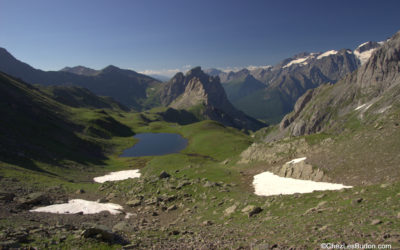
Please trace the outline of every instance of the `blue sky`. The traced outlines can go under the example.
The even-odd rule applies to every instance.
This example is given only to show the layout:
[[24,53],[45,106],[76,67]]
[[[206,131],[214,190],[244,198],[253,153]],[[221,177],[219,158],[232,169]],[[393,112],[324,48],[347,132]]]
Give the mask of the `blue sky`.
[[314,52],[345,48],[353,49],[358,45],[369,40],[379,41],[388,38],[400,29],[400,1],[396,0],[371,1],[367,0],[269,0],[213,0],[142,0],[88,0],[82,1],[70,0],[66,1],[56,0],[0,0],[0,46],[5,48],[19,59],[37,68],[45,70],[58,70],[66,66],[84,65],[98,70],[110,64],[142,72],[171,73],[199,65],[205,68],[215,67],[222,68],[273,64],[302,51]]

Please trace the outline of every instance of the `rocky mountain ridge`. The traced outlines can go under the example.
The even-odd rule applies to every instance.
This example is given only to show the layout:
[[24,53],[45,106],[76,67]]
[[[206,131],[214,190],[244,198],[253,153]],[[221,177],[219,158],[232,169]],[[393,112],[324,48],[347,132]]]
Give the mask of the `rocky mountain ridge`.
[[197,115],[204,118],[218,121],[225,125],[239,128],[243,128],[252,130],[256,130],[267,125],[248,116],[234,108],[228,99],[218,77],[213,77],[206,74],[202,71],[200,67],[196,67],[189,71],[184,76],[182,73],[178,73],[165,85],[160,94],[161,104],[177,109],[183,109],[193,111]]
[[331,128],[340,127],[353,117],[356,119],[361,119],[367,115],[383,117],[394,109],[399,105],[398,100],[400,93],[400,33],[398,32],[380,47],[371,53],[371,57],[356,71],[349,75],[339,82],[334,85],[324,85],[313,90],[310,90],[297,101],[294,111],[286,116],[282,121],[280,125],[280,129],[289,131],[291,134],[296,136],[324,131]]
[[[354,51],[348,49],[334,50],[330,50],[325,52],[311,53],[303,52],[282,61],[274,66],[248,69],[244,69],[234,72],[225,72],[212,69],[206,70],[211,74],[220,76],[221,80],[230,100],[237,108],[254,117],[276,123],[280,121],[284,115],[293,110],[295,101],[309,89],[313,89],[324,83],[334,83],[341,79],[361,66],[369,57],[374,50],[381,46],[382,42],[367,42],[357,47]],[[265,86],[263,88],[255,89],[250,85],[246,76],[251,76]],[[241,84],[240,88],[236,87]]]
[[212,76],[219,76],[222,83],[226,83],[249,74],[258,80],[264,83],[264,84],[268,84],[268,81],[264,81],[269,77],[264,77],[268,72],[279,71],[286,68],[287,69],[292,67],[292,69],[308,65],[312,63],[325,57],[333,56],[345,52],[349,54],[354,54],[357,61],[359,65],[363,64],[370,57],[372,52],[381,46],[385,41],[378,42],[372,41],[368,41],[363,43],[358,46],[353,50],[349,49],[334,50],[330,50],[323,52],[302,52],[297,54],[292,57],[284,59],[273,66],[252,66],[244,68],[237,70],[223,70],[215,68],[209,68],[204,70],[204,72]]
[[112,65],[98,71],[80,66],[72,68],[65,68],[61,71],[45,71],[36,69],[25,63],[20,61],[14,57],[4,48],[0,48],[0,71],[21,79],[26,82],[33,84],[38,84],[46,86],[53,85],[72,85],[86,88],[97,95],[105,96],[109,96],[126,106],[137,110],[141,110],[156,105],[156,103],[149,103],[145,101],[155,92],[155,89],[162,83],[150,77],[131,70],[124,70]]

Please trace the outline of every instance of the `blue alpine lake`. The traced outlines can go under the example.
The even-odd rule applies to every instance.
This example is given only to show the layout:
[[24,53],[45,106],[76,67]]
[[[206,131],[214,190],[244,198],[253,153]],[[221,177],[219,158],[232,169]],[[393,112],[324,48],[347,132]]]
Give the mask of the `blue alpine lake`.
[[151,156],[164,155],[169,154],[176,153],[182,150],[187,146],[188,142],[185,138],[178,134],[166,133],[142,133],[133,136],[140,141],[132,147],[127,149],[122,153],[121,157],[128,157]]

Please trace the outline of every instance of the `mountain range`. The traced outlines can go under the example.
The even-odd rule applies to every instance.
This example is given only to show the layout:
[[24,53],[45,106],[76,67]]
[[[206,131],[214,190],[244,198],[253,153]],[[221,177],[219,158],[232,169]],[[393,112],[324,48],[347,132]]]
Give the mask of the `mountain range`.
[[[362,66],[357,70],[335,84],[325,84],[315,89],[310,90],[297,101],[293,112],[285,116],[280,125],[280,129],[286,131],[295,136],[320,132],[323,131],[342,131],[347,122],[360,120],[359,123],[389,124],[393,123],[398,125],[398,110],[400,103],[400,68],[399,64],[400,58],[400,32],[399,32],[373,52],[363,52],[369,53],[368,58],[362,56]],[[367,43],[363,46],[377,46],[377,44],[371,43]],[[363,53],[362,47],[359,51]]]
[[[398,182],[400,175],[398,164],[400,157],[399,151],[400,129],[400,32],[397,32],[394,36],[382,43],[373,51],[369,53],[369,58],[361,63],[360,67],[335,83],[326,83],[312,89],[307,90],[297,101],[294,106],[294,110],[285,116],[280,123],[267,129],[260,129],[255,136],[258,140],[242,153],[242,163],[262,162],[266,169],[279,173],[288,156],[292,158],[306,157],[308,163],[314,170],[325,173],[332,181],[348,183],[352,185],[367,185],[379,183]],[[285,172],[285,177],[290,177],[290,171]],[[374,43],[366,43],[368,47]]]
[[[227,98],[225,92],[218,79],[207,75],[199,68],[195,68],[188,72],[185,77],[182,73],[176,74],[169,82],[163,83],[148,76],[140,74],[134,71],[121,69],[114,66],[109,66],[101,70],[94,70],[83,66],[67,67],[59,71],[46,71],[38,70],[16,59],[4,49],[0,49],[0,70],[32,84],[36,84],[40,89],[50,95],[56,100],[66,105],[74,107],[108,108],[144,110],[160,106],[170,107],[179,110],[188,110],[200,120],[209,119],[221,122],[222,124],[240,129],[256,130],[267,125],[248,116],[234,108]],[[100,97],[95,95],[107,96],[109,97]],[[192,116],[189,120],[193,120]]]
[[110,65],[98,71],[80,66],[71,68],[65,68],[60,71],[44,71],[36,69],[27,64],[20,61],[13,57],[7,50],[0,48],[0,71],[19,78],[28,83],[34,84],[38,84],[46,86],[53,85],[71,85],[83,87],[98,95],[111,97],[129,108],[140,110],[152,107],[157,104],[146,102],[155,93],[155,89],[162,83],[150,77],[131,70],[126,70]]
[[[44,71],[36,69],[16,59],[4,49],[0,49],[0,70],[30,83],[40,86],[48,86],[44,89],[59,101],[71,106],[83,105],[95,107],[133,109],[138,111],[160,106],[164,106],[180,110],[189,110],[200,119],[210,119],[218,121],[228,126],[256,130],[266,125],[252,117],[263,120],[267,123],[279,123],[284,115],[292,111],[298,98],[308,90],[313,89],[325,83],[334,83],[355,70],[367,61],[373,51],[380,47],[382,43],[367,42],[362,44],[353,51],[346,49],[338,50],[332,50],[322,53],[300,53],[291,58],[286,59],[274,66],[250,67],[237,71],[224,72],[217,69],[208,69],[203,71],[199,68],[194,68],[185,75],[178,73],[167,82],[163,83],[151,77],[129,70],[125,70],[111,65],[101,70],[95,70],[82,66],[66,67],[59,71]],[[100,101],[93,95],[107,96]],[[87,100],[85,104],[77,100]]]
[[272,123],[279,123],[285,114],[293,110],[294,105],[298,98],[308,90],[316,87],[327,82],[334,83],[353,71],[366,62],[374,50],[381,46],[382,42],[366,42],[357,47],[354,51],[348,49],[336,50],[332,50],[321,53],[309,53],[305,52],[286,59],[274,66],[266,66],[258,68],[244,69],[234,72],[226,72],[216,69],[207,69],[205,72],[215,76],[219,76],[227,93],[229,99],[235,107],[256,118],[264,120]]

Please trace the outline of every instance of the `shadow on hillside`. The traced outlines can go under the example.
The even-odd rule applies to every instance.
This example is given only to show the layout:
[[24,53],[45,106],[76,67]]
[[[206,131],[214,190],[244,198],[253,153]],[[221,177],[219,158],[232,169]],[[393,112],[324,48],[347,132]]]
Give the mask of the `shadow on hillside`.
[[193,114],[185,110],[178,110],[171,108],[169,108],[163,112],[159,112],[158,114],[167,122],[177,123],[180,125],[186,125],[194,123],[199,121],[199,119]]
[[33,160],[25,158],[9,157],[10,156],[1,155],[0,153],[0,162],[3,162],[8,164],[17,166],[25,169],[30,170],[41,173],[47,174],[53,176],[57,176],[57,175],[41,168],[36,164],[35,164]]
[[[132,131],[127,127],[121,124],[103,111],[97,114],[93,111],[90,115],[94,117],[101,117],[87,122],[75,122],[74,117],[74,111],[49,98],[33,86],[20,81],[7,75],[0,73],[0,156],[2,161],[28,169],[40,172],[46,171],[36,165],[35,161],[57,167],[72,168],[77,165],[102,165],[106,157],[104,152],[110,152],[103,140],[114,136],[131,135]],[[92,126],[102,132],[105,136],[87,134],[85,128]]]

